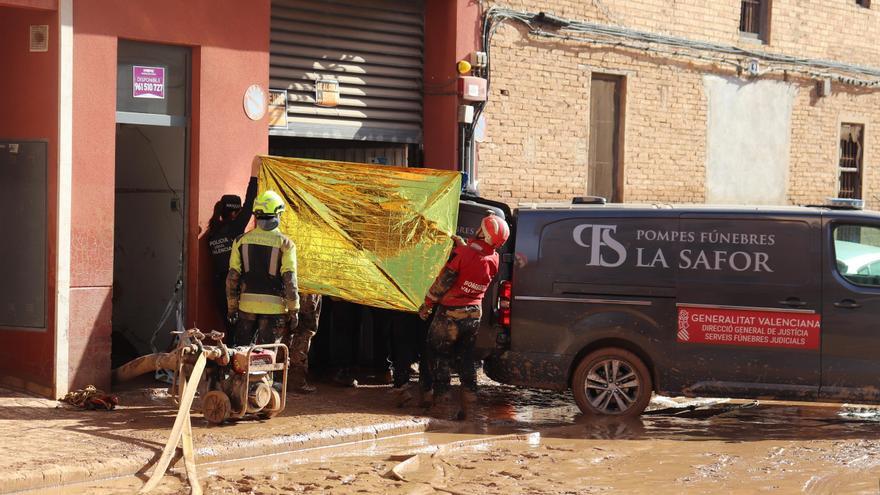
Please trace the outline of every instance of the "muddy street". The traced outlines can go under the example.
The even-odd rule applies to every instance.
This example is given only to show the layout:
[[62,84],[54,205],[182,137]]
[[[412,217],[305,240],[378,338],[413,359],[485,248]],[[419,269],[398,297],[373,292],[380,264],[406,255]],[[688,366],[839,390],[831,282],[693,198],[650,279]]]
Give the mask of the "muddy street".
[[[466,423],[440,422],[441,428],[430,432],[244,460],[200,465],[199,471],[205,492],[269,494],[294,493],[419,493],[492,494],[531,493],[564,494],[653,492],[658,493],[749,493],[772,491],[791,493],[877,493],[880,482],[880,411],[874,408],[791,403],[655,398],[649,411],[637,421],[591,420],[579,414],[569,395],[525,390],[493,384],[481,388],[478,418]],[[142,485],[142,479],[133,477],[49,490],[41,493],[105,494],[132,493]],[[167,476],[157,494],[190,493],[180,468]]]

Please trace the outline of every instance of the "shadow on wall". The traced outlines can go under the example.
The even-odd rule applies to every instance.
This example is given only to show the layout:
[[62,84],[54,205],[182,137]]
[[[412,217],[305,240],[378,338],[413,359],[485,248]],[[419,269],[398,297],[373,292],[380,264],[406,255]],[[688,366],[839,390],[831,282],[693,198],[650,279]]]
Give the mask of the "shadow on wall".
[[102,390],[110,390],[111,362],[111,337],[110,326],[112,306],[110,288],[98,287],[96,288],[82,288],[71,291],[69,348],[69,378],[71,391],[91,384]]

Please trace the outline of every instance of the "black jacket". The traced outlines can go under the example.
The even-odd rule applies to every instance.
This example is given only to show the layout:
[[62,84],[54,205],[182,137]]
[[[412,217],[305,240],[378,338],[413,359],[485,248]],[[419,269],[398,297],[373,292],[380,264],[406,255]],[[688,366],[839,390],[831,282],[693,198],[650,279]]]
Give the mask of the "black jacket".
[[257,191],[257,178],[252,176],[247,187],[246,196],[240,213],[234,220],[224,223],[214,231],[208,233],[208,242],[212,260],[214,280],[224,284],[229,267],[231,249],[235,240],[244,233],[252,217],[252,210]]

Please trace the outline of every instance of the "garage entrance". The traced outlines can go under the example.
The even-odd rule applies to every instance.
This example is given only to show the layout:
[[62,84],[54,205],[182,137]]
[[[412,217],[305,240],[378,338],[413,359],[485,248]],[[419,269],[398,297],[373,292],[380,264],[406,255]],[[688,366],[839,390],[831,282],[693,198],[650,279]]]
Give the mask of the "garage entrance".
[[179,47],[120,41],[118,51],[114,239],[113,297],[112,301],[113,363],[115,367],[137,356],[166,349],[172,342],[171,331],[182,327],[184,306],[185,242],[188,139],[189,49]]
[[[272,155],[397,166],[421,166],[424,35],[424,3],[420,0],[272,0],[271,12],[270,51],[270,109],[269,150]],[[367,366],[382,373],[387,369],[390,313],[327,298],[322,308],[320,329],[313,343],[310,364],[312,370],[323,367],[344,369]]]

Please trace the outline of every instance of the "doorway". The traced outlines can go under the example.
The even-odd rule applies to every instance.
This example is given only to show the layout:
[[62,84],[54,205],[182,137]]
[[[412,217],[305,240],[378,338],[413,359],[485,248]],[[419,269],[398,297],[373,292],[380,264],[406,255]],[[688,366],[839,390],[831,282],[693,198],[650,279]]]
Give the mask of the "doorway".
[[124,41],[120,40],[118,52],[114,232],[114,261],[112,309],[112,365],[116,367],[140,355],[167,350],[172,344],[172,331],[182,329],[184,314],[187,200],[190,55],[188,48]]
[[116,174],[114,240],[114,274],[112,319],[113,331],[118,334],[113,343],[130,349],[114,349],[122,360],[165,349],[171,342],[171,331],[176,330],[178,318],[182,318],[182,297],[185,218],[184,214],[186,138],[186,128],[125,124],[116,124]]
[[47,202],[47,169],[48,143],[44,141],[7,141],[0,139],[0,214],[5,231],[15,237],[15,241],[0,244],[0,271],[3,275],[0,284],[0,327],[45,332],[47,327],[47,279],[48,275],[47,256],[47,231],[48,227]]

